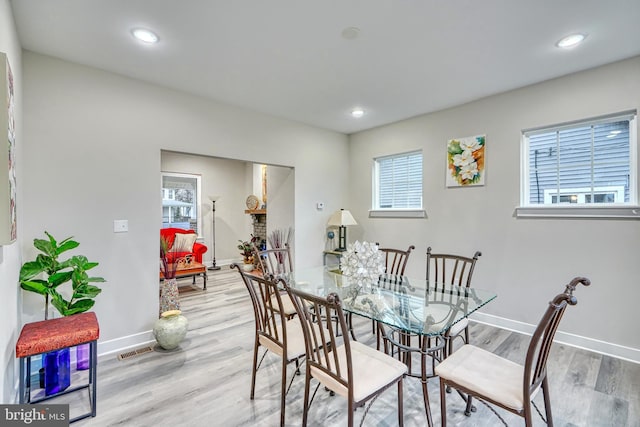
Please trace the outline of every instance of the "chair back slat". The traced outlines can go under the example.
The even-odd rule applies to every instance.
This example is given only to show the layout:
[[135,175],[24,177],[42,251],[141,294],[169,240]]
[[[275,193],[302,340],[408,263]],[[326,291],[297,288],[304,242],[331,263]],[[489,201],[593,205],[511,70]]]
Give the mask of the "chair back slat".
[[254,310],[254,315],[256,327],[256,333],[260,336],[271,341],[276,345],[282,348],[284,354],[286,355],[287,335],[286,328],[282,326],[286,323],[286,318],[284,314],[282,298],[280,290],[284,288],[283,279],[276,279],[271,275],[266,275],[262,277],[245,273],[237,264],[232,264],[231,268],[237,268],[247,289],[251,299]]
[[433,254],[430,246],[427,250],[426,273],[426,279],[435,284],[445,284],[466,287],[470,286],[476,262],[481,255],[481,251],[476,251],[473,257],[468,257],[450,254]]
[[590,285],[589,279],[582,277],[576,277],[567,286],[565,292],[557,295],[551,302],[534,332],[529,345],[525,361],[523,389],[524,395],[524,401],[528,402],[532,393],[538,388],[546,376],[546,369],[547,363],[554,337],[567,306],[577,304],[577,299],[573,296],[573,292],[578,284],[583,284],[585,287]]
[[[389,275],[399,275],[403,277],[411,251],[415,249],[415,245],[410,245],[407,250],[394,249],[390,248],[378,248],[379,251],[383,252],[385,261],[385,272]],[[380,245],[376,242],[378,246]]]
[[[349,332],[338,295],[333,293],[324,298],[309,294],[298,289],[286,288],[301,320],[306,344],[308,369],[312,367],[330,377],[337,383],[352,393],[352,389],[347,385],[353,383],[353,376],[351,362],[351,350],[348,336]],[[342,353],[337,350],[341,343],[344,347],[345,357],[340,357]]]
[[262,271],[266,274],[270,274],[277,277],[293,272],[293,265],[290,246],[286,243],[284,248],[276,248],[260,250],[254,245],[253,249],[254,257],[261,271]]

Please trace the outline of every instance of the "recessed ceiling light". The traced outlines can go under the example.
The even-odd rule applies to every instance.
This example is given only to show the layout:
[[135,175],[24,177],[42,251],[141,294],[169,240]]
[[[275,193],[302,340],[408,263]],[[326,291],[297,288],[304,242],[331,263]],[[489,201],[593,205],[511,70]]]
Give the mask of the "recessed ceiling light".
[[153,32],[149,30],[141,28],[134,28],[131,32],[134,37],[140,41],[150,44],[156,43],[159,41],[159,37]]
[[556,46],[562,48],[570,48],[574,47],[580,43],[585,39],[586,35],[578,33],[577,34],[573,34],[565,37],[560,40],[556,43]]
[[348,27],[344,29],[343,30],[341,34],[344,39],[351,40],[356,39],[359,35],[360,29],[356,27]]
[[354,108],[351,112],[352,117],[356,118],[360,118],[363,117],[364,113],[364,110],[360,108]]

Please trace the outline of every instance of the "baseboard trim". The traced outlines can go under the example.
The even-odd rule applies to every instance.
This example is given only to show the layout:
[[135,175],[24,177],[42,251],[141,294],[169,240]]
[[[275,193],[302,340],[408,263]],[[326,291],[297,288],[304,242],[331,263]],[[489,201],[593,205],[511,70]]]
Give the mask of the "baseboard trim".
[[[557,331],[554,341],[567,345],[614,357],[635,363],[640,363],[640,349],[628,347],[560,331]],[[489,314],[476,312],[470,316],[470,320],[507,330],[532,335],[535,329],[535,325],[517,321]]]
[[143,332],[103,342],[99,341],[98,344],[98,356],[102,357],[120,353],[131,349],[150,344],[155,342],[152,331],[148,330]]

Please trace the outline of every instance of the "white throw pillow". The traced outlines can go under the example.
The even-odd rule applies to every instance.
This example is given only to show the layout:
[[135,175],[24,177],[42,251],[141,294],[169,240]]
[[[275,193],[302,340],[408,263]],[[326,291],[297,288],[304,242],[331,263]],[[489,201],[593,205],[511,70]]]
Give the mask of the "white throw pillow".
[[176,252],[193,252],[193,246],[198,236],[194,233],[176,233],[174,243],[172,250]]

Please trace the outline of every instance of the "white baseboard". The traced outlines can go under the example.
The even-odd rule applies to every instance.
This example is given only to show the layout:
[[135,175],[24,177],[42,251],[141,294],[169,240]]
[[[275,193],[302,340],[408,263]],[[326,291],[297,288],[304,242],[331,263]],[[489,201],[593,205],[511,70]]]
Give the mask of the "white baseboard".
[[[623,346],[599,340],[560,331],[557,330],[554,341],[571,346],[618,358],[636,363],[640,363],[640,349]],[[504,329],[529,335],[533,335],[536,325],[529,324],[488,314],[476,312],[470,316],[470,320]]]
[[98,344],[98,357],[106,356],[130,350],[133,348],[141,347],[155,342],[152,331],[148,330],[143,332],[115,339],[103,342],[99,341]]

